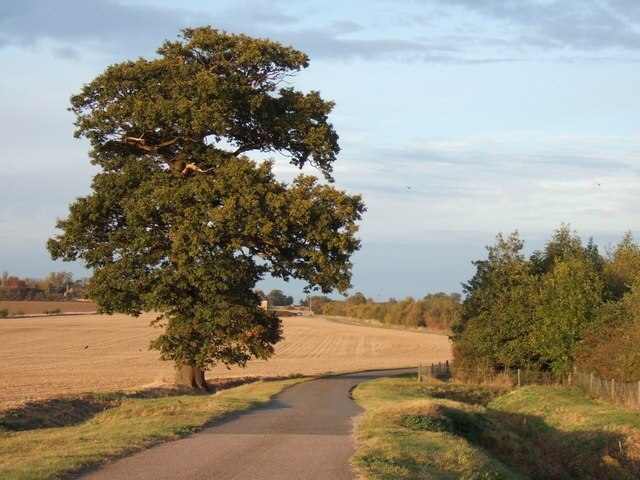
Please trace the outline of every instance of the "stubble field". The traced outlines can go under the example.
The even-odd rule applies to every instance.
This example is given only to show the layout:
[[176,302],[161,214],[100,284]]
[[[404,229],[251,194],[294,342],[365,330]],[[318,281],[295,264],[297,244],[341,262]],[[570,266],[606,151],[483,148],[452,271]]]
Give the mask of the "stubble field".
[[[160,360],[158,352],[148,350],[149,342],[159,334],[159,330],[148,325],[156,317],[150,313],[137,318],[122,315],[104,316],[84,315],[7,319],[0,320],[0,410],[15,406],[25,401],[86,392],[104,392],[158,386],[171,382],[173,375],[172,364]],[[416,366],[420,362],[436,362],[448,360],[452,354],[447,336],[400,331],[340,323],[317,317],[289,317],[283,319],[285,339],[276,346],[276,353],[269,361],[251,361],[246,369],[218,366],[207,373],[207,379],[249,376],[275,377],[296,374],[316,374],[372,369]]]
[[58,311],[66,313],[91,313],[96,312],[97,308],[93,302],[69,301],[0,301],[0,309],[6,309],[10,315],[39,315],[54,311]]

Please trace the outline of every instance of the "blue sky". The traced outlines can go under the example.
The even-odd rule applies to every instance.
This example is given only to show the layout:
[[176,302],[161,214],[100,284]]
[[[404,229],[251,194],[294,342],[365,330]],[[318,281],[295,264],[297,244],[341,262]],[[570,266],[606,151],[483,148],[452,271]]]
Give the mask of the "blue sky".
[[[83,277],[82,266],[50,261],[43,244],[54,232],[55,218],[66,216],[67,207],[77,196],[89,193],[89,182],[95,171],[88,163],[86,141],[73,139],[73,116],[66,111],[69,97],[110,64],[139,56],[151,57],[164,38],[175,39],[180,28],[208,24],[220,29],[273,39],[308,52],[312,65],[293,80],[297,89],[318,91],[337,103],[331,118],[340,136],[342,151],[335,165],[336,186],[363,195],[369,209],[361,224],[362,249],[354,258],[354,288],[375,299],[460,290],[460,284],[473,275],[472,260],[481,258],[497,233],[518,230],[527,242],[527,252],[541,247],[561,222],[568,222],[585,239],[591,236],[602,247],[618,240],[625,231],[638,232],[640,128],[638,124],[640,65],[640,2],[629,0],[540,1],[456,0],[285,1],[3,0],[0,4],[0,246],[0,269],[21,276],[41,277],[54,270],[67,270]],[[277,287],[299,299],[302,284],[267,281],[260,286],[266,290]],[[297,174],[284,160],[278,162],[278,174],[285,180]]]

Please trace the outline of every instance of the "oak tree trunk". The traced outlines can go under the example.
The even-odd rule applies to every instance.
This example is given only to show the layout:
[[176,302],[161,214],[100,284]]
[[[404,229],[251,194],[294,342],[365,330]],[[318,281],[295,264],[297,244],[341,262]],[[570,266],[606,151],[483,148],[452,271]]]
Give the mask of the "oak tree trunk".
[[199,368],[185,365],[176,368],[175,384],[182,386],[186,386],[198,390],[209,392],[211,392],[211,389],[205,379],[205,371]]

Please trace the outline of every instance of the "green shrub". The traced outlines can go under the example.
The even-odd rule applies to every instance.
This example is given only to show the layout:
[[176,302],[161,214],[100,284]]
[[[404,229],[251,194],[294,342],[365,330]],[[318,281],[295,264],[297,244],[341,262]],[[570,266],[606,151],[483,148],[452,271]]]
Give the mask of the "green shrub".
[[418,430],[438,432],[451,432],[452,430],[450,423],[446,419],[430,415],[410,414],[402,416],[401,425],[412,430]]

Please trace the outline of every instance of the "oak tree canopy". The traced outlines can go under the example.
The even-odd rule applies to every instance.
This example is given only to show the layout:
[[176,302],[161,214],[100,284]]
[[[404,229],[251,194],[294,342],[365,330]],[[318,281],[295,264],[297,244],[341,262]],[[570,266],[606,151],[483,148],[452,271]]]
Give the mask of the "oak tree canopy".
[[[47,242],[52,257],[70,261],[80,259],[94,271],[88,293],[102,312],[138,315],[144,311],[160,311],[157,322],[165,326],[162,334],[152,344],[164,359],[176,362],[178,382],[205,389],[204,371],[215,364],[244,365],[251,358],[269,358],[281,336],[280,322],[273,314],[255,308],[259,302],[253,287],[267,274],[285,279],[304,279],[308,290],[344,291],[350,287],[350,257],[359,247],[356,223],[365,209],[361,198],[332,187],[332,167],[339,149],[338,136],[328,118],[334,103],[323,100],[318,92],[303,93],[291,87],[292,76],[309,65],[306,54],[275,42],[203,28],[183,29],[178,41],[165,41],[153,59],[140,59],[112,65],[71,98],[71,110],[76,116],[76,136],[90,140],[90,161],[101,169],[92,180],[92,192],[71,204],[68,217],[56,223],[61,232]],[[315,166],[328,182],[301,173],[291,184],[277,180],[272,170],[274,160],[256,162],[247,155],[259,152],[285,155],[295,167]]]

